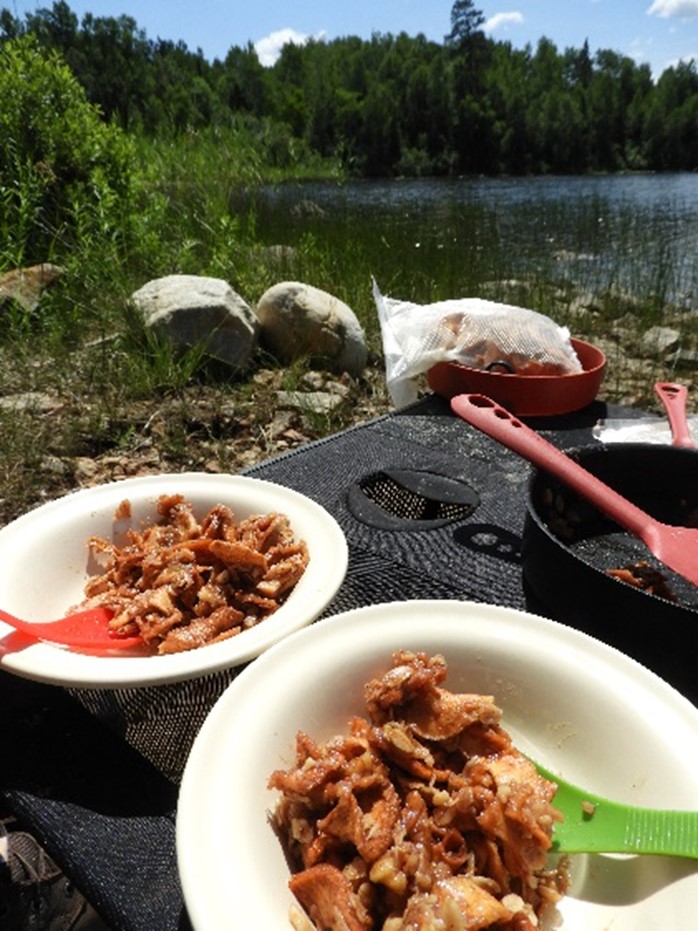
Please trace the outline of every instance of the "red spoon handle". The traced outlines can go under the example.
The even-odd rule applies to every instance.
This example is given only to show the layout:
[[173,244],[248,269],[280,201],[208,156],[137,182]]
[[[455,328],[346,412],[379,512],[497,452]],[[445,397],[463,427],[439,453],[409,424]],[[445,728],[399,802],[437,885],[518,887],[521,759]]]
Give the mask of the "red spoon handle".
[[76,647],[102,649],[122,649],[144,645],[141,636],[123,636],[109,631],[108,624],[111,613],[99,608],[72,614],[52,622],[30,622],[16,617],[0,609],[0,620],[10,626],[35,639]]
[[696,448],[686,417],[686,403],[688,391],[685,386],[669,382],[657,382],[654,387],[655,392],[663,404],[671,427],[673,445],[688,448]]
[[649,545],[654,538],[657,522],[643,511],[586,470],[575,461],[486,396],[474,394],[455,396],[451,402],[452,409],[458,416],[532,463],[557,477],[621,526],[633,533]]

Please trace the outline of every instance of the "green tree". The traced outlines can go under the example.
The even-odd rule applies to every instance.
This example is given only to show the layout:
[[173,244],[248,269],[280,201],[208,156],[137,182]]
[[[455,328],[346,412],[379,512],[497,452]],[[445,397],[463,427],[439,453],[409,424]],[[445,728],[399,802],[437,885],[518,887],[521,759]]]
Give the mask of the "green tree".
[[59,50],[65,59],[67,53],[76,49],[78,29],[78,18],[71,10],[68,4],[62,0],[54,3],[52,8],[41,8],[34,14],[28,13],[26,19],[26,30],[34,34],[42,45]]
[[300,137],[305,136],[309,122],[308,103],[308,57],[303,48],[293,43],[287,43],[283,47],[273,69],[274,88],[273,95],[273,113],[275,117],[289,126],[294,134]]
[[458,47],[467,46],[480,31],[481,26],[485,23],[485,18],[481,11],[476,8],[473,0],[456,0],[452,7],[450,16],[451,30],[445,38],[446,43]]
[[453,116],[452,145],[456,155],[456,170],[465,172],[493,170],[492,142],[494,135],[493,116],[485,96],[486,73],[490,59],[491,44],[480,28],[484,22],[484,16],[474,5],[473,0],[457,0],[451,11],[451,30],[446,39],[446,48],[450,58],[451,105]]
[[218,81],[219,92],[224,103],[232,111],[250,113],[261,115],[268,111],[268,87],[265,71],[251,42],[244,48],[232,47],[226,56]]
[[16,264],[40,262],[75,243],[77,237],[121,235],[131,201],[132,145],[120,130],[103,122],[98,111],[87,101],[84,90],[57,54],[42,51],[32,35],[5,42],[0,48],[0,230],[3,234],[6,260]]
[[84,16],[80,24],[65,0],[56,0],[51,7],[38,9],[20,21],[7,9],[0,10],[0,44],[30,33],[46,49],[58,50],[106,121],[115,120],[126,130],[154,134],[245,126],[281,167],[309,148],[324,156],[340,156],[348,170],[374,174],[484,172],[575,172],[637,168],[680,170],[695,168],[696,63],[669,68],[654,84],[649,69],[610,49],[591,56],[588,44],[561,52],[544,36],[533,49],[514,50],[508,43],[494,42],[483,33],[484,16],[472,0],[457,0],[451,7],[451,28],[442,45],[417,36],[374,33],[368,41],[350,35],[327,43],[312,41],[302,46],[287,44],[273,67],[263,68],[252,45],[230,49],[224,60],[211,63],[181,42],[150,41],[132,18]]
[[364,174],[370,177],[389,176],[400,159],[400,142],[395,110],[393,104],[393,96],[386,85],[381,84],[369,91],[362,108],[362,125],[360,130],[357,160]]
[[139,122],[146,105],[152,73],[149,64],[151,56],[151,47],[144,32],[138,28],[135,20],[131,17],[123,15],[119,17],[94,17],[89,13],[84,16],[82,24],[82,37],[86,69],[90,75],[90,82],[85,81],[90,100],[98,105],[108,120],[115,117],[126,131]]
[[531,52],[529,46],[522,50],[514,50],[510,43],[499,43],[494,46],[488,77],[488,95],[495,114],[495,127],[498,139],[498,170],[513,174],[527,174],[532,168],[532,148],[530,143],[527,116],[527,100],[531,63]]
[[0,42],[19,37],[23,32],[23,28],[20,20],[14,16],[10,10],[3,7],[0,11]]
[[696,114],[698,110],[698,73],[695,60],[687,63],[683,62],[666,70],[660,77],[649,99],[645,124],[645,146],[649,164],[661,170],[695,169],[698,165]]

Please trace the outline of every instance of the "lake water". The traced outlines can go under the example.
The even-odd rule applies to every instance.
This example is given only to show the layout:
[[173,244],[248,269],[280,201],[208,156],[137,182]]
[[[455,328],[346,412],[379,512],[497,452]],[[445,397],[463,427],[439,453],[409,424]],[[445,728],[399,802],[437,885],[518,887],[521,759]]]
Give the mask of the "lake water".
[[267,189],[256,204],[257,233],[267,242],[297,244],[304,236],[333,255],[340,275],[359,264],[377,278],[384,292],[426,300],[466,295],[483,282],[530,276],[566,282],[593,291],[611,287],[640,298],[652,293],[690,308],[698,304],[698,173],[580,177],[489,178],[324,182],[286,184]]

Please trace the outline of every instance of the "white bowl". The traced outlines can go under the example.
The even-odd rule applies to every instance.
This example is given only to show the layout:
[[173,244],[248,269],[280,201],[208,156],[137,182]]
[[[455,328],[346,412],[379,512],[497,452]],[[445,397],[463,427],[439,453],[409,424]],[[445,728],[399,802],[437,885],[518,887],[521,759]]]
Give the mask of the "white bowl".
[[[194,743],[181,784],[177,822],[177,854],[186,905],[195,931],[228,931],[232,915],[236,927],[288,931],[292,897],[287,888],[288,866],[268,819],[278,794],[265,788],[271,772],[294,765],[295,734],[300,728],[320,741],[346,731],[349,717],[364,712],[361,689],[366,681],[388,668],[390,655],[398,648],[442,653],[448,662],[447,688],[493,694],[504,713],[503,722],[519,747],[553,770],[598,794],[641,805],[695,809],[698,793],[698,710],[660,679],[628,657],[574,629],[518,611],[467,602],[415,601],[370,607],[323,620],[276,645],[244,670],[215,704]],[[695,861],[656,857],[596,856],[575,856],[570,893],[560,903],[564,931],[644,931],[694,927],[698,888]]]
[[72,493],[29,512],[0,530],[0,563],[2,578],[0,607],[18,617],[36,621],[57,619],[84,597],[83,591],[88,572],[88,539],[92,534],[112,539],[115,533],[114,514],[119,503],[128,498],[132,507],[131,526],[139,527],[142,521],[155,519],[157,499],[161,494],[182,494],[193,506],[199,520],[218,502],[230,506],[238,519],[257,513],[281,512],[286,515],[296,536],[306,541],[309,553],[308,567],[285,603],[276,612],[258,625],[228,640],[182,653],[159,656],[136,656],[114,651],[106,656],[71,650],[40,642],[31,643],[0,621],[0,669],[49,683],[82,687],[112,687],[154,685],[188,679],[245,663],[284,637],[314,620],[332,599],[345,577],[349,555],[344,534],[330,514],[317,503],[294,491],[272,483],[243,476],[195,473],[148,476],[110,483]]

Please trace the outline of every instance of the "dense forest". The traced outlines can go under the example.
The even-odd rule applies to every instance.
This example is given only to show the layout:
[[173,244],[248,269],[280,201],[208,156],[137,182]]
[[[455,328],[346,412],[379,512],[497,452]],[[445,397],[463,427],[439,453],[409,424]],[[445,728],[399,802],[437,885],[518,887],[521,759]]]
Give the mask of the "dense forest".
[[185,43],[150,39],[131,16],[78,18],[62,0],[19,19],[6,8],[0,10],[0,45],[30,33],[43,49],[58,51],[101,114],[127,131],[163,136],[223,125],[242,118],[276,135],[279,167],[295,148],[339,160],[346,171],[362,176],[561,173],[636,170],[698,170],[698,71],[695,60],[669,68],[654,81],[650,69],[610,49],[590,54],[589,47],[560,49],[543,37],[534,48],[514,49],[510,43],[491,40],[482,30],[484,19],[471,0],[456,0],[451,11],[451,30],[442,43],[404,34],[374,34],[369,41],[354,37],[285,46],[273,67],[263,67],[252,45],[230,48],[224,60],[208,61],[199,50],[191,51]]

